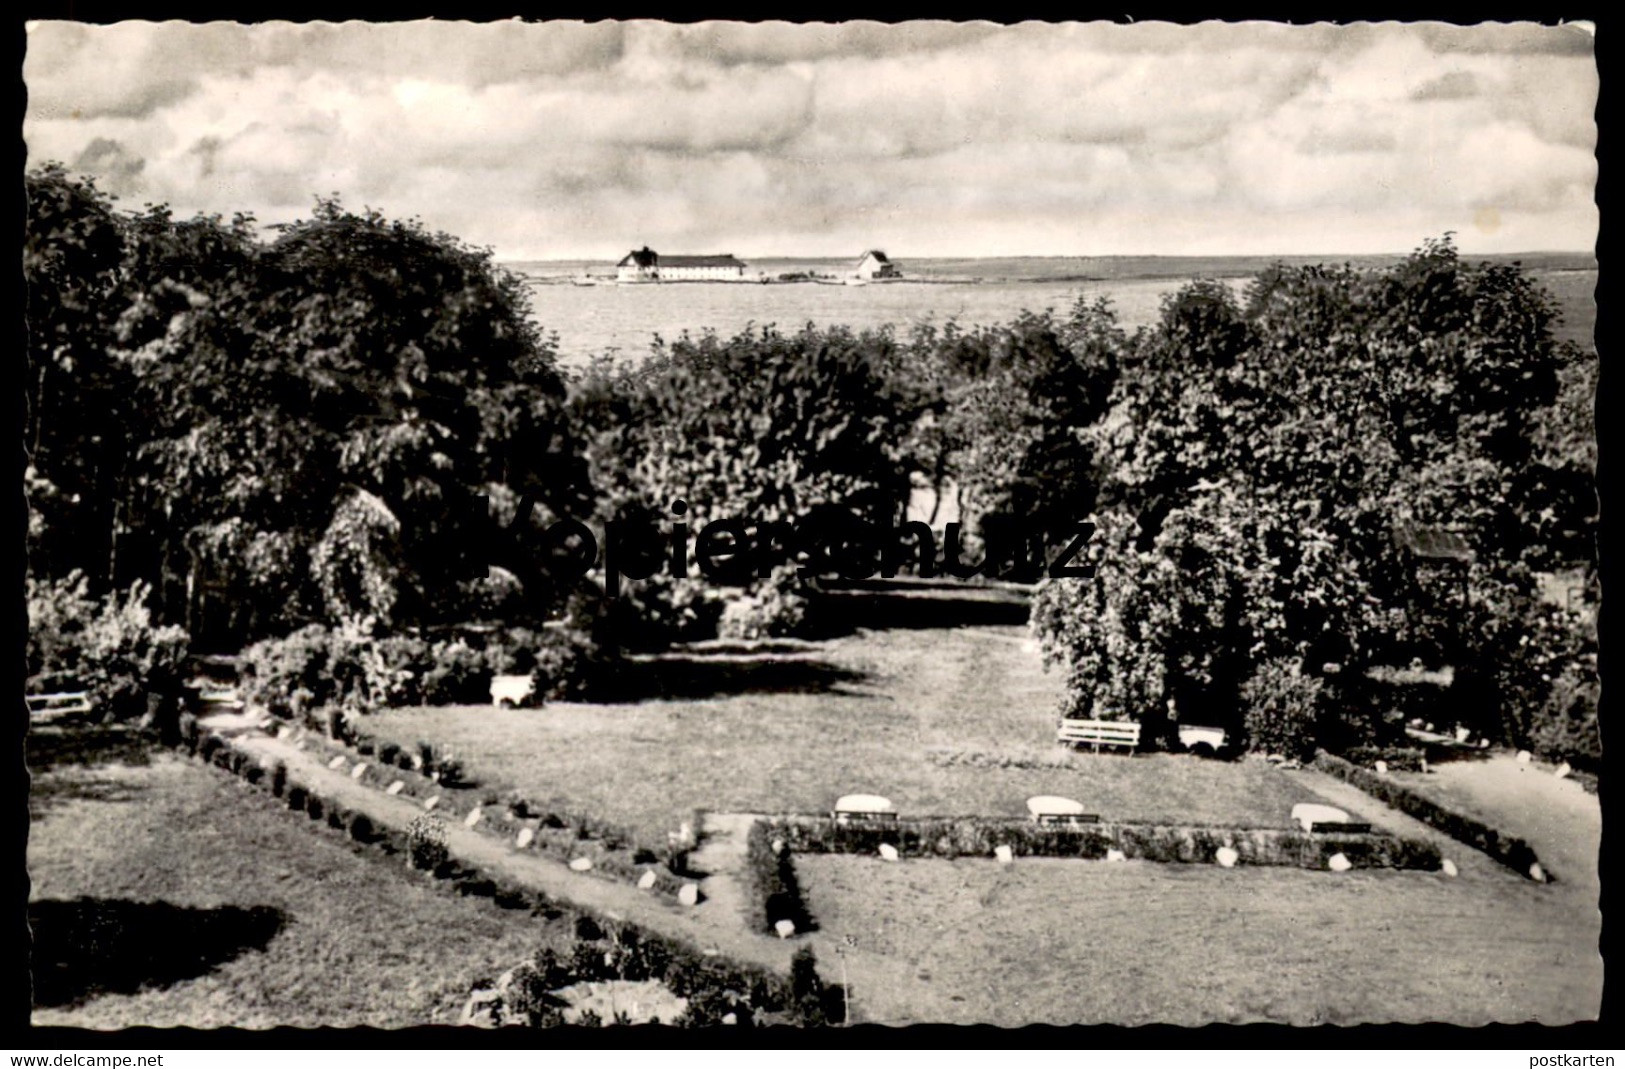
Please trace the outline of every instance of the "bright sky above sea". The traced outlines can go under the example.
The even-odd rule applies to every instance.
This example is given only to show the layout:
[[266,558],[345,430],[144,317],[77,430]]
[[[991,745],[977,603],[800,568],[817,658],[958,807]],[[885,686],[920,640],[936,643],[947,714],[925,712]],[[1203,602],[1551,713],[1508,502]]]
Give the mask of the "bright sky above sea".
[[32,161],[56,160],[96,178],[127,207],[164,202],[181,214],[251,212],[265,224],[308,216],[317,194],[423,221],[511,259],[617,259],[632,247],[745,256],[849,256],[877,246],[898,257],[1403,253],[1449,230],[1465,253],[1589,250],[1594,247],[1598,72],[1587,26],[1388,24],[1286,26],[1269,24],[705,23],[590,23],[30,23],[24,69],[29,96],[24,131]]

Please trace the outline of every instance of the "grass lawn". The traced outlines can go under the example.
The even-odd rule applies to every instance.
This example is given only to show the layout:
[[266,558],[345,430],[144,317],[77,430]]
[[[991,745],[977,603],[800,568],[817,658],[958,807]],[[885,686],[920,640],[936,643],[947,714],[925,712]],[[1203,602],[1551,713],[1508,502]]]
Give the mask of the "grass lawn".
[[1027,859],[1007,867],[987,861],[913,861],[895,864],[858,856],[810,855],[797,858],[797,871],[819,925],[820,961],[849,935],[858,945],[847,953],[854,1020],[906,1023],[1171,1023],[1187,1025],[1265,1021],[1298,1025],[1437,1021],[1467,1025],[1497,1022],[1567,1023],[1597,1017],[1602,982],[1595,911],[1588,922],[1556,887],[1537,885],[1490,864],[1465,866],[1461,876],[1373,870],[1336,874],[1275,867],[1226,870],[1217,867]]
[[[1286,827],[1291,806],[1316,796],[1266,767],[1167,755],[1126,756],[1070,753],[1053,743],[1060,678],[1045,672],[1022,627],[865,631],[824,643],[811,655],[769,669],[711,665],[705,687],[697,685],[700,665],[665,664],[685,696],[614,705],[557,704],[538,710],[497,710],[486,706],[398,710],[370,716],[361,726],[369,733],[407,745],[423,738],[458,755],[484,787],[518,787],[532,798],[624,823],[657,843],[695,808],[743,812],[826,811],[841,793],[878,793],[890,798],[904,815],[1026,815],[1025,799],[1041,793],[1075,797],[1108,819]],[[794,690],[767,692],[775,678]]]
[[151,752],[102,730],[87,735],[36,730],[28,740],[33,786],[27,859],[33,886],[29,915],[36,934],[34,1024],[100,1028],[138,1026],[400,1026],[455,1023],[473,980],[501,972],[533,952],[553,933],[544,920],[499,908],[489,899],[461,898],[274,805],[240,781],[163,751]]

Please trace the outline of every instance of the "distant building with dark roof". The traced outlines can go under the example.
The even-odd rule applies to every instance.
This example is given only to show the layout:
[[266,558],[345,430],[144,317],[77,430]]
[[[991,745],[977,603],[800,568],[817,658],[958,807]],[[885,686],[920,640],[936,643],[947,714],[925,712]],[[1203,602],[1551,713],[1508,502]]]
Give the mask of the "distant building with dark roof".
[[632,251],[617,264],[617,280],[630,282],[653,281],[692,281],[696,280],[723,281],[743,279],[747,265],[730,254],[710,255],[662,256],[645,246],[641,249]]
[[865,279],[890,278],[901,278],[901,271],[895,263],[891,262],[882,250],[868,250],[858,263],[855,273],[857,277]]

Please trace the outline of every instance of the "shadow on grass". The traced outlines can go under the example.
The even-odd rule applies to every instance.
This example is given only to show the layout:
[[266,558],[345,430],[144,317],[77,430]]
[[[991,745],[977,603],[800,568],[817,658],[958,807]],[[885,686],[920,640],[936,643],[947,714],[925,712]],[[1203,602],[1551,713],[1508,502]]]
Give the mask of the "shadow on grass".
[[66,766],[90,766],[107,764],[148,765],[156,739],[127,725],[60,721],[49,725],[32,724],[25,740],[25,758],[30,771],[37,774]]
[[1029,617],[1029,605],[1023,600],[992,597],[975,592],[956,597],[950,592],[922,596],[893,592],[833,591],[820,594],[809,603],[805,624],[809,636],[834,637],[853,633],[860,628],[909,630],[942,629],[970,626],[1026,625]]
[[250,949],[263,949],[283,926],[286,917],[272,906],[189,908],[158,902],[84,898],[72,900],[48,900],[30,903],[28,914],[33,936],[32,964],[35,1006],[71,1007],[99,994],[131,994],[146,988],[162,988],[203,975]]
[[698,699],[748,693],[836,693],[842,685],[863,682],[865,674],[815,659],[786,659],[773,655],[726,659],[678,654],[629,663],[619,673],[616,681],[628,700],[675,699]]

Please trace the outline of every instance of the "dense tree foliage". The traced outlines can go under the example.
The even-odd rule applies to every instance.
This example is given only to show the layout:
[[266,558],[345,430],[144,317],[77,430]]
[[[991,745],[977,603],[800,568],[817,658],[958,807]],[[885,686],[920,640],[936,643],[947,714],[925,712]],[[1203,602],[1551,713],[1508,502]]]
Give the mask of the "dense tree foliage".
[[[1104,541],[1097,577],[1089,584],[1051,583],[1039,596],[1034,619],[1050,657],[1069,671],[1069,712],[1143,719],[1155,730],[1171,702],[1179,718],[1245,730],[1245,707],[1276,708],[1248,678],[1255,665],[1294,663],[1307,673],[1339,672],[1341,698],[1364,709],[1356,680],[1377,663],[1446,663],[1491,681],[1483,699],[1502,716],[1545,700],[1518,679],[1536,655],[1506,643],[1533,613],[1534,569],[1585,563],[1596,515],[1580,412],[1589,362],[1552,339],[1554,305],[1516,265],[1465,265],[1448,240],[1432,242],[1389,271],[1278,267],[1255,280],[1241,299],[1216,283],[1195,283],[1166,300],[1158,328],[1140,334],[1124,355],[1106,416],[1086,431],[1107,473],[1098,498]],[[1394,532],[1405,526],[1458,531],[1472,550],[1464,608],[1458,584],[1400,548]],[[1532,730],[1513,715],[1499,734],[1523,742]]]
[[87,183],[48,168],[28,175],[29,221],[25,266],[30,298],[32,565],[39,575],[62,575],[77,567],[102,583],[153,582],[157,614],[215,642],[237,642],[306,620],[369,616],[382,625],[453,620],[469,612],[470,576],[455,561],[471,552],[470,497],[507,478],[510,458],[520,453],[535,484],[524,487],[566,508],[582,500],[582,470],[561,426],[565,390],[549,349],[530,319],[522,283],[452,237],[322,200],[313,215],[260,242],[247,218],[174,221],[165,208],[121,216]]

